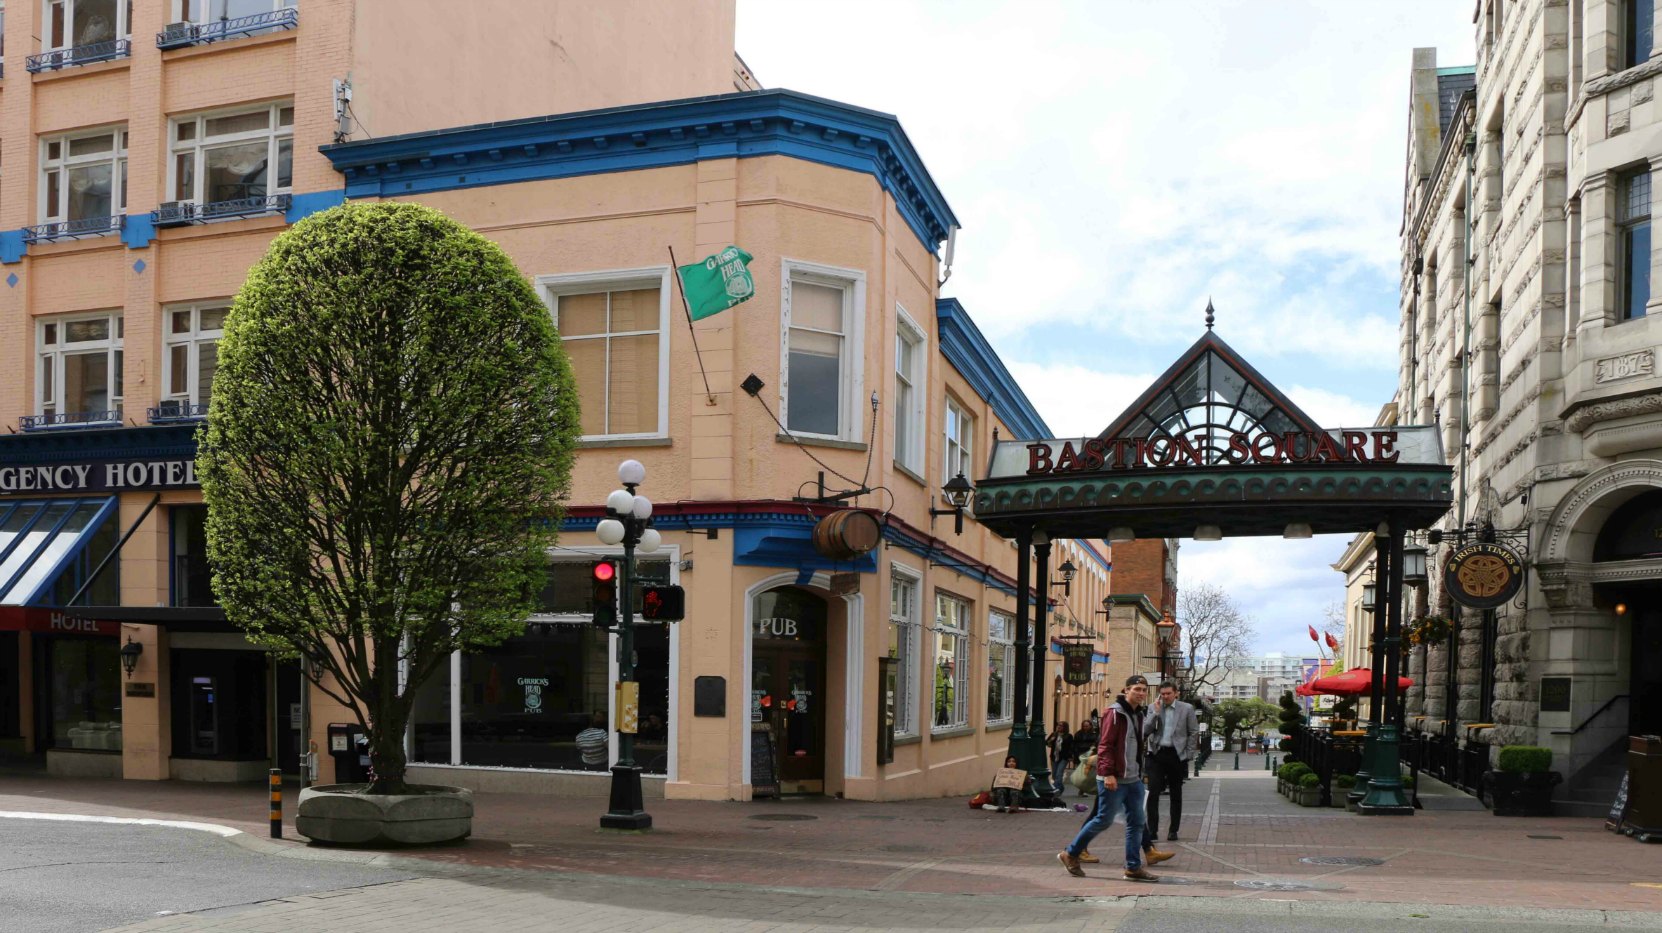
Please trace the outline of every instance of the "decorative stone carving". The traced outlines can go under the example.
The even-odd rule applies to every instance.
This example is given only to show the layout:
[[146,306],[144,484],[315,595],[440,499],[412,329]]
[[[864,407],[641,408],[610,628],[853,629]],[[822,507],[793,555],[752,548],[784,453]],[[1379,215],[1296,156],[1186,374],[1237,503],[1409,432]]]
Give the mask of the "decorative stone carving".
[[1579,434],[1594,423],[1632,416],[1662,412],[1662,392],[1651,392],[1645,394],[1593,403],[1579,408],[1566,420],[1566,429]]
[[[1543,587],[1546,567],[1553,564],[1562,564],[1570,559],[1568,551],[1571,534],[1586,514],[1599,500],[1620,489],[1632,487],[1662,488],[1662,461],[1649,459],[1619,462],[1594,471],[1588,475],[1570,492],[1561,499],[1547,526],[1536,564],[1543,568]],[[1649,400],[1658,410],[1662,410],[1662,394],[1653,394],[1625,401]],[[1585,424],[1577,425],[1572,417],[1569,429],[1579,432]]]
[[1649,377],[1655,375],[1655,351],[1651,347],[1643,350],[1606,358],[1599,359],[1596,364],[1595,383],[1602,384],[1630,379]]

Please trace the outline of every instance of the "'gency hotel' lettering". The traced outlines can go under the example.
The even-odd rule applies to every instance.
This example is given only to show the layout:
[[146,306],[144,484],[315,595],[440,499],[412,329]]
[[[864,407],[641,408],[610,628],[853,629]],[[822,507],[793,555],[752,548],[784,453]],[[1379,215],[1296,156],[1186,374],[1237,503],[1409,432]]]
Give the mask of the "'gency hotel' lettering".
[[194,487],[200,485],[194,470],[194,459],[128,462],[107,462],[49,465],[0,466],[0,494],[94,492],[139,489]]

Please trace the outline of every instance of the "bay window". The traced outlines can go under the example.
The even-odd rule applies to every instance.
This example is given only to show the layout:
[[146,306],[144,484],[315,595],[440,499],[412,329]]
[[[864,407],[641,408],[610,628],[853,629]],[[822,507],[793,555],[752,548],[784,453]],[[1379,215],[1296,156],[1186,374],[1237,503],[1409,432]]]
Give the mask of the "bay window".
[[112,232],[126,207],[127,131],[122,127],[81,134],[52,137],[42,140],[41,222],[54,228],[40,232],[47,237],[76,232]]
[[40,319],[37,324],[36,408],[42,426],[75,423],[119,422],[122,418],[123,322],[121,315],[105,313],[94,316]]
[[175,119],[171,125],[167,183],[171,201],[198,203],[204,216],[282,208],[265,200],[292,190],[292,174],[294,105],[282,101],[250,110],[197,115]]

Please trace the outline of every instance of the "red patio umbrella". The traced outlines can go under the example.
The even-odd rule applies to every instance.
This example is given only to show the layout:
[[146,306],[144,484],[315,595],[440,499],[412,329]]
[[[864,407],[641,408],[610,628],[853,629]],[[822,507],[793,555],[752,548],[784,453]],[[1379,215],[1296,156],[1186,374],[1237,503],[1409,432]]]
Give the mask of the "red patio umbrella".
[[1294,695],[1302,697],[1311,697],[1317,695],[1317,692],[1312,689],[1312,683],[1301,683],[1294,689]]
[[[1340,696],[1360,696],[1370,693],[1372,673],[1370,668],[1358,667],[1339,674],[1315,679],[1308,685],[1312,693]],[[1398,677],[1398,691],[1403,691],[1413,685],[1413,679],[1406,677]]]

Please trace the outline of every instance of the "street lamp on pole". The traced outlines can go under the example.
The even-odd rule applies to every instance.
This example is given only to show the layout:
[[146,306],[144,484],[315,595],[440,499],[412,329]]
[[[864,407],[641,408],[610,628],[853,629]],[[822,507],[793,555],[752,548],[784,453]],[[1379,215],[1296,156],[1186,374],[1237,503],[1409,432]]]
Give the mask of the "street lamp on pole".
[[636,575],[634,560],[636,551],[651,553],[661,546],[661,534],[651,527],[652,502],[635,489],[645,481],[645,468],[632,458],[619,465],[618,476],[624,488],[615,490],[606,498],[607,517],[598,524],[595,534],[606,545],[623,545],[624,555],[620,570],[618,633],[618,680],[615,688],[616,726],[618,737],[618,762],[613,766],[608,812],[601,817],[602,828],[638,830],[650,829],[653,820],[644,809],[641,780],[642,769],[634,761],[634,739],[639,719],[639,688],[634,679],[634,605],[633,586]]

